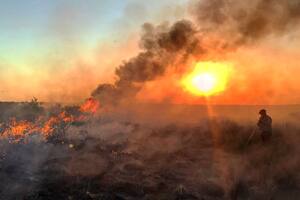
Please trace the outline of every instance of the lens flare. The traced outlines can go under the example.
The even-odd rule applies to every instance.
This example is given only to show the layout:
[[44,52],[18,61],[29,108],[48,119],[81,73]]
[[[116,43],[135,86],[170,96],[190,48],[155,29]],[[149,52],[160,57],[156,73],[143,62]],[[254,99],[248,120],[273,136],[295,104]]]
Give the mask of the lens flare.
[[181,83],[184,89],[193,94],[199,96],[210,96],[218,94],[224,91],[226,88],[231,70],[232,69],[231,64],[227,63],[219,62],[198,62],[193,70],[182,78]]

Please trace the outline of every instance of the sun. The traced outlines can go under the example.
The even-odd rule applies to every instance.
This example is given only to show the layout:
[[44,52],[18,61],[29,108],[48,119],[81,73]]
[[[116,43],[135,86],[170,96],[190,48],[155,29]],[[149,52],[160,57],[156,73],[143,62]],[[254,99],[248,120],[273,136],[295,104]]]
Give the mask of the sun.
[[216,79],[213,74],[207,73],[204,73],[197,75],[192,78],[191,83],[197,87],[198,89],[203,91],[204,92],[208,92],[213,89],[216,83]]
[[196,63],[194,68],[191,72],[187,74],[182,78],[181,83],[184,89],[193,94],[199,96],[210,96],[218,94],[224,91],[226,88],[231,70],[231,66],[229,63],[217,62],[212,62],[209,61],[205,62],[200,62]]

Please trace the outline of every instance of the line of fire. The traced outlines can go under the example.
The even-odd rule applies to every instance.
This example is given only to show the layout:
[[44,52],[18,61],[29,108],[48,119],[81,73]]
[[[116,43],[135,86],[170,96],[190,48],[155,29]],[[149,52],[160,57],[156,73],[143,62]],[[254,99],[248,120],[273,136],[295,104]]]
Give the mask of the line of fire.
[[161,1],[119,0],[68,0],[20,1],[0,1],[0,200],[296,200],[300,199],[300,81],[298,77],[300,70],[300,0],[167,0]]

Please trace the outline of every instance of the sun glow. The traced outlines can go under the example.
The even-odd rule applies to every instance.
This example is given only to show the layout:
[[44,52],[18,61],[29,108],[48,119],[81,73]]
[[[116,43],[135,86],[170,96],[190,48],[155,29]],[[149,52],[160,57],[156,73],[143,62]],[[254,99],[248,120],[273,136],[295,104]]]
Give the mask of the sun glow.
[[182,84],[185,89],[186,90],[195,95],[200,96],[208,96],[215,95],[225,90],[228,82],[229,75],[231,70],[231,66],[229,63],[213,62],[200,62],[196,63],[195,68],[189,73],[185,75],[181,81]]

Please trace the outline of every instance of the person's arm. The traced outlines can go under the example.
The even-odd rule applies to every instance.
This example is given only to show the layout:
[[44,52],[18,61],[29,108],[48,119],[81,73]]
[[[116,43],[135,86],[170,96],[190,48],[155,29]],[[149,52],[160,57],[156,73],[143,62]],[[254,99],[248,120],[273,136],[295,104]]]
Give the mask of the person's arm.
[[264,120],[266,120],[262,117],[260,117],[257,123],[258,128],[259,127],[262,127],[264,124]]
[[260,117],[257,123],[257,126],[260,127],[261,127],[262,123],[262,117]]

